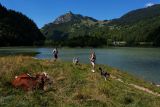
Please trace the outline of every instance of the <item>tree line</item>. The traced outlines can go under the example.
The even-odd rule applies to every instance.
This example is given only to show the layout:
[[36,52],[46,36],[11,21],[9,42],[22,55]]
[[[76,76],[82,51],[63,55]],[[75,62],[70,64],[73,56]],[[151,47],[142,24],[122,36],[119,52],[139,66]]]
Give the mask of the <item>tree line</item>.
[[18,12],[11,10],[6,9],[5,7],[0,4],[0,46],[28,46],[39,45],[43,45],[45,38],[36,25],[33,21],[26,16],[19,12]]

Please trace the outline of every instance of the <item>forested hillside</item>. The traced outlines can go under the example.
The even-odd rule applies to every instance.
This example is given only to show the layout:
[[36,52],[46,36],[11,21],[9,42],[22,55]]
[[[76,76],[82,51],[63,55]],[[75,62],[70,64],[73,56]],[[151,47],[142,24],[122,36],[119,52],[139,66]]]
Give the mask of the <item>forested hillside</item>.
[[148,7],[143,8],[131,11],[127,13],[121,17],[117,19],[111,20],[113,21],[109,24],[122,24],[120,25],[128,24],[126,25],[131,24],[139,22],[137,21],[145,20],[155,17],[160,16],[160,5],[158,4]]
[[42,45],[45,38],[41,32],[39,30],[35,23],[30,19],[26,16],[19,12],[13,11],[14,10],[9,10],[4,7],[0,4],[0,46],[27,46],[38,45]]
[[68,13],[61,16],[56,19],[55,21],[45,25],[46,26],[42,27],[41,32],[46,36],[47,40],[46,39],[46,44],[50,45],[69,46],[82,46],[80,47],[89,46],[94,46],[92,47],[113,45],[120,46],[160,46],[160,34],[159,27],[160,29],[160,6],[159,4],[149,7],[132,11],[124,15],[118,19],[109,20],[101,21],[96,20],[96,19],[92,20],[90,20],[94,18],[85,19],[84,16],[71,13]]

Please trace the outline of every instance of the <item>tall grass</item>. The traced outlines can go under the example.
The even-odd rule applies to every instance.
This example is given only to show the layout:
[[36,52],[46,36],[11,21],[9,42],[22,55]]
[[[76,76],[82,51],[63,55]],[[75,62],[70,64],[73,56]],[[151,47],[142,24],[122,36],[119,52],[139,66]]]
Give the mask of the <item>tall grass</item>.
[[[100,71],[99,73],[97,68],[95,73],[91,72],[91,69],[90,65],[84,64],[80,64],[76,66],[68,62],[62,62],[60,61],[54,62],[46,60],[36,60],[30,57],[25,56],[12,56],[8,57],[0,57],[0,106],[5,107],[56,107],[54,106],[63,107],[74,107],[81,106],[104,107],[160,107],[160,98],[155,96],[136,89],[124,83],[122,83],[111,78],[106,81],[100,75]],[[15,75],[18,75],[22,73],[29,73],[33,75],[39,72],[43,72],[43,71],[47,72],[54,80],[53,85],[49,90],[45,91],[39,91],[25,92],[20,89],[14,89],[11,85],[11,81],[14,79]],[[160,89],[140,79],[138,79],[126,73],[117,70],[108,66],[98,65],[109,72],[116,77],[120,78],[124,81],[128,83],[134,83],[146,87],[160,93]]]

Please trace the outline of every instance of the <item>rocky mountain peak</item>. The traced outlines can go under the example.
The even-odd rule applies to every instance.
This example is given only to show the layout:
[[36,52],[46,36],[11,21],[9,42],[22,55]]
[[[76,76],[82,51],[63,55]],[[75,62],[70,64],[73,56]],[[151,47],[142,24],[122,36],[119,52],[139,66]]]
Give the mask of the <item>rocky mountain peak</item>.
[[66,13],[67,14],[62,15],[56,19],[53,23],[55,24],[59,24],[68,22],[74,20],[75,14],[74,14],[70,11]]

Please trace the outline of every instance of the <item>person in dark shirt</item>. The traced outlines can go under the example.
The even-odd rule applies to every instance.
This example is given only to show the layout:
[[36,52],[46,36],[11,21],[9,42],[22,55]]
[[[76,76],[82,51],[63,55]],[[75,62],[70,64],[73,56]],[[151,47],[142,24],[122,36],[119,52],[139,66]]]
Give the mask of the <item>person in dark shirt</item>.
[[58,58],[58,50],[59,49],[55,48],[52,53],[53,53],[54,57],[54,61],[56,61]]

